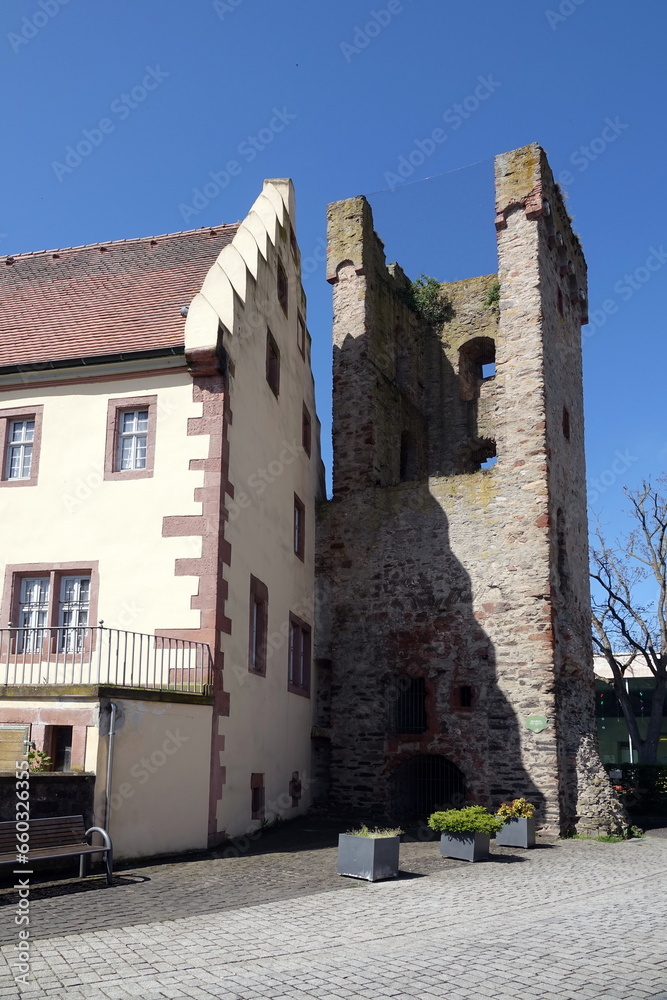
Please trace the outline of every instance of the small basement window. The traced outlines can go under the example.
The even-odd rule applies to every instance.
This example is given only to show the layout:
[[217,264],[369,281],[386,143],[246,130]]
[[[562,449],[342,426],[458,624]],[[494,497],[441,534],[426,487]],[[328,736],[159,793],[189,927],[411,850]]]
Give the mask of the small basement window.
[[461,685],[458,692],[459,698],[459,708],[471,708],[473,701],[473,688],[469,685]]

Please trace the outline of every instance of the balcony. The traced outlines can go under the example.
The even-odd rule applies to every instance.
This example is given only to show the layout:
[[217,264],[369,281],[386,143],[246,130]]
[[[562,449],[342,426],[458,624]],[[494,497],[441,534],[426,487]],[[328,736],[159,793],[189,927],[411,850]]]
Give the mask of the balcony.
[[73,627],[0,628],[0,686],[107,686],[166,692],[209,695],[212,691],[213,675],[211,651],[207,644],[181,639],[157,636],[107,628],[101,624],[97,626]]

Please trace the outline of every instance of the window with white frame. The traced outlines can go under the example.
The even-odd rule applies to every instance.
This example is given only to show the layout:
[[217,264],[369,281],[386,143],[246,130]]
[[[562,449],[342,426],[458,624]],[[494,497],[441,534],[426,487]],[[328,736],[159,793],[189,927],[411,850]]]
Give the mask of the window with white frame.
[[13,480],[30,479],[32,466],[33,447],[35,431],[35,418],[27,418],[10,421],[7,445],[7,452],[5,476],[7,480]]
[[91,580],[89,576],[66,576],[61,578],[59,611],[58,615],[59,637],[58,647],[61,651],[72,652],[77,652],[81,650],[85,636],[89,617]]
[[48,625],[50,577],[38,577],[30,578],[26,577],[21,580],[21,585],[18,624],[19,630],[17,647],[19,652],[34,652],[40,649],[45,634],[44,627]]
[[146,469],[149,413],[148,409],[137,409],[135,410],[124,410],[119,413],[117,471]]

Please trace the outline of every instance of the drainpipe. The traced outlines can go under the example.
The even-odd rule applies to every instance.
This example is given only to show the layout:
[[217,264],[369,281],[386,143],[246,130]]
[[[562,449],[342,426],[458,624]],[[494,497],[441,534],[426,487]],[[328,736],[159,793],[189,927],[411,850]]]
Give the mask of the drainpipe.
[[110,814],[110,804],[113,758],[115,735],[115,729],[117,706],[113,701],[110,705],[109,741],[108,746],[106,782],[105,789],[104,828],[108,833]]

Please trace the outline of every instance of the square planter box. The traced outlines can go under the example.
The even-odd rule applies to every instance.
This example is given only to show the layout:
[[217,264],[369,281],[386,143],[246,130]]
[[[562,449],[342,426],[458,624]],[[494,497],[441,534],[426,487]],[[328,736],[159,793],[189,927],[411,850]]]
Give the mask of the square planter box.
[[536,822],[535,818],[520,817],[507,820],[496,836],[496,845],[501,846],[525,848],[530,848],[535,846],[536,833],[535,835]]
[[468,861],[478,861],[489,857],[490,839],[489,835],[481,833],[441,833],[440,856]]
[[337,874],[373,881],[397,877],[398,873],[400,837],[369,838],[346,834],[339,834]]

